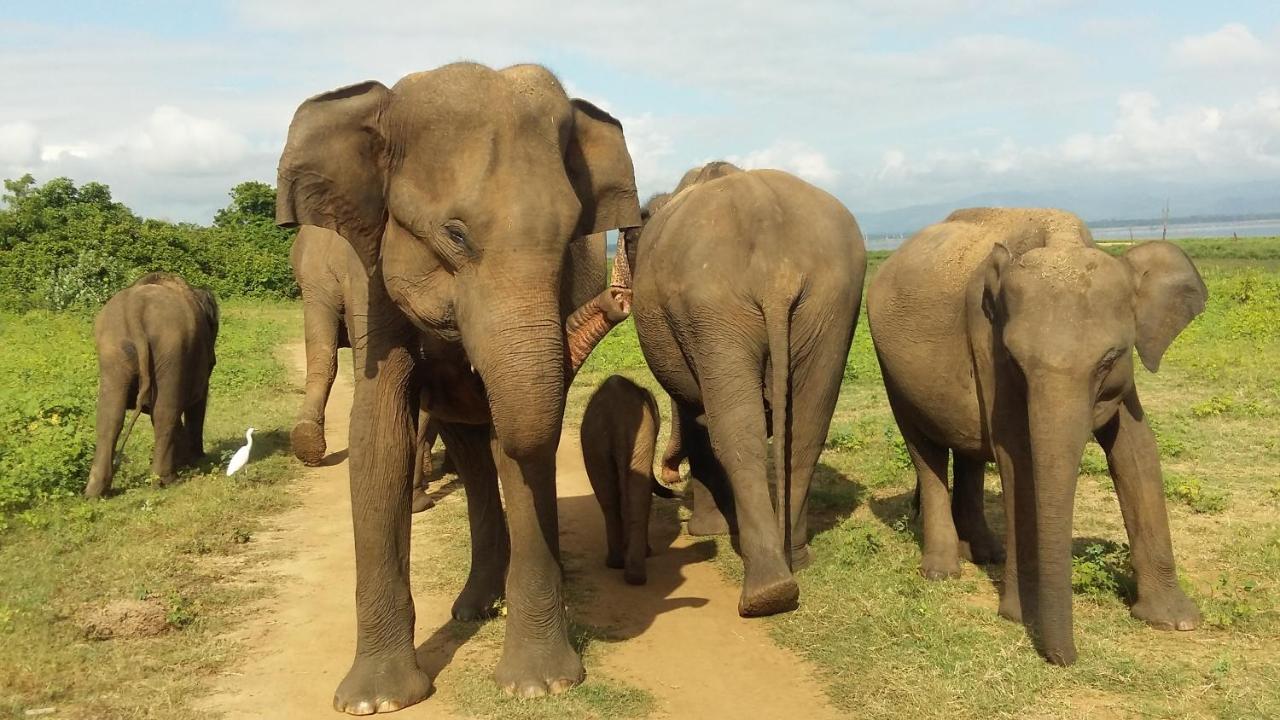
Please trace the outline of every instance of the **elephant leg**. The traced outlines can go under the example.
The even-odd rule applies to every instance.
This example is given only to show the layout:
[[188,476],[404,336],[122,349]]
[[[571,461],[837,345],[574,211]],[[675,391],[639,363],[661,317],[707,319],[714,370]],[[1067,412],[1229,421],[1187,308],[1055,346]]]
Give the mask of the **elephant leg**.
[[452,616],[457,620],[474,621],[494,616],[503,597],[510,552],[508,532],[498,489],[498,475],[490,445],[491,427],[441,422],[440,430],[447,443],[454,449],[458,464],[458,473],[464,485],[471,539],[471,563],[467,581],[452,606]]
[[152,474],[158,478],[161,486],[169,485],[176,480],[176,470],[186,450],[187,436],[182,421],[181,397],[184,392],[179,379],[172,376],[166,376],[156,379],[156,398],[151,414],[155,441],[151,469]]
[[196,463],[204,457],[203,429],[207,406],[207,393],[204,398],[188,407],[184,412],[183,423],[185,430],[185,457],[183,461],[184,465]]
[[739,614],[745,617],[769,615],[794,609],[798,604],[799,589],[792,575],[770,495],[766,462],[767,446],[762,384],[757,369],[762,364],[745,350],[735,352],[725,346],[705,362],[702,390],[712,451],[726,473],[731,487],[744,569],[744,581],[739,603]]
[[412,479],[413,496],[412,503],[412,513],[421,512],[434,506],[434,502],[426,492],[433,469],[430,447],[427,437],[429,432],[428,427],[431,423],[426,409],[425,398],[421,398],[418,406],[414,448]]
[[615,570],[623,568],[625,551],[623,501],[625,475],[620,475],[620,460],[613,456],[607,438],[597,436],[593,438],[588,434],[582,441],[584,452],[584,463],[587,475],[604,519],[607,551],[605,565]]
[[1134,617],[1160,629],[1192,630],[1200,624],[1200,612],[1178,585],[1162,481],[1159,454],[1154,434],[1146,422],[1136,390],[1122,404],[1116,418],[1097,433],[1097,438],[1106,453],[1130,543],[1137,586],[1137,600],[1130,611]]
[[324,418],[326,405],[337,371],[337,352],[339,345],[339,334],[342,318],[337,310],[304,289],[304,317],[307,366],[304,402],[291,435],[291,446],[296,457],[305,464],[314,466],[322,462],[327,449],[324,432]]
[[687,494],[690,498],[692,514],[687,523],[687,532],[693,536],[711,536],[737,533],[736,518],[733,495],[726,472],[712,451],[711,440],[706,428],[695,420],[699,413],[696,409],[682,406],[672,420],[681,424],[681,444],[690,463],[690,478]]
[[648,464],[642,467],[635,461],[627,463],[624,474],[619,478],[622,482],[620,489],[624,495],[619,534],[625,533],[624,547],[625,553],[624,578],[628,584],[643,585],[647,582],[646,559],[648,552],[648,531],[652,502],[653,481],[652,472],[652,447],[648,455]]
[[953,469],[952,514],[960,542],[960,552],[966,559],[976,564],[998,564],[1004,562],[1005,554],[1000,542],[991,531],[986,521],[984,502],[984,482],[985,462],[953,453]]
[[432,690],[431,679],[417,664],[413,637],[415,614],[409,582],[411,487],[413,423],[407,389],[411,386],[412,360],[405,349],[380,334],[369,339],[370,349],[356,348],[357,379],[352,410],[350,453],[352,510],[356,561],[357,649],[353,664],[334,695],[334,709],[355,715],[399,709],[423,700]]
[[563,692],[582,681],[585,673],[580,658],[569,642],[568,621],[564,603],[559,553],[554,448],[546,450],[530,458],[516,460],[506,456],[495,438],[492,444],[509,516],[511,543],[511,558],[506,591],[508,613],[503,653],[495,672],[495,681],[507,692],[524,698]]
[[122,429],[128,401],[127,394],[129,383],[110,381],[104,377],[100,380],[96,414],[96,441],[94,457],[88,482],[84,491],[85,496],[91,498],[100,497],[111,490],[114,474],[114,449]]
[[687,456],[687,452],[684,447],[682,432],[682,424],[679,417],[680,410],[679,403],[672,398],[670,404],[671,426],[667,445],[663,453],[661,473],[663,482],[668,485],[677,484],[680,480],[680,464]]
[[952,515],[946,481],[948,458],[948,450],[925,437],[911,423],[899,421],[899,426],[917,475],[917,486],[922,524],[923,546],[921,572],[926,579],[939,580],[960,575],[959,555],[959,539]]

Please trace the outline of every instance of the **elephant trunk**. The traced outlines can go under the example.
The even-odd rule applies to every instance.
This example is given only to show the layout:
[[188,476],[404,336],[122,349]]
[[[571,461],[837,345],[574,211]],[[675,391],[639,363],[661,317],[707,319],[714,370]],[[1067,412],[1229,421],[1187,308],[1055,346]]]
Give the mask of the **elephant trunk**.
[[1071,665],[1076,659],[1072,625],[1072,532],[1074,497],[1083,449],[1092,428],[1092,408],[1087,392],[1070,382],[1043,379],[1030,384],[1028,391],[1028,422],[1032,458],[1036,514],[1038,569],[1038,600],[1037,615],[1041,648],[1049,662],[1060,665]]
[[564,343],[557,299],[551,292],[528,291],[511,295],[499,303],[489,301],[458,307],[458,322],[467,354],[485,386],[496,436],[505,454],[515,460],[530,459],[554,452],[559,440],[565,400]]
[[567,376],[570,381],[595,347],[613,327],[627,318],[630,313],[632,297],[631,285],[632,279],[625,240],[625,232],[619,232],[609,287],[572,313],[566,321],[564,331],[568,350],[567,363]]

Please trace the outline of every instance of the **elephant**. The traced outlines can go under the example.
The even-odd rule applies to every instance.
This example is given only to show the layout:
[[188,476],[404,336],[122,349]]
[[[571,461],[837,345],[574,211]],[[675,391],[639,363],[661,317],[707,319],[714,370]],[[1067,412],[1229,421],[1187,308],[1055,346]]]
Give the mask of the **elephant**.
[[[742,170],[724,161],[690,170],[672,195],[650,204],[651,217],[626,248],[634,254],[634,320],[641,347],[651,371],[676,404],[679,442],[690,461],[695,512],[688,529],[694,533],[699,515],[719,509],[726,530],[737,533],[745,570],[738,610],[741,616],[768,615],[796,608],[800,593],[792,571],[808,563],[807,501],[812,474],[825,441],[858,316],[866,261],[863,237],[856,220],[836,198],[798,178],[777,170]],[[778,499],[776,509],[771,501],[766,458],[769,430],[773,429]]]
[[[325,409],[338,367],[337,355],[339,348],[351,348],[348,332],[350,322],[346,315],[350,286],[348,275],[353,263],[358,273],[360,264],[350,244],[338,234],[323,227],[304,225],[297,234],[291,248],[290,262],[302,295],[307,368],[304,402],[291,435],[291,446],[296,457],[306,465],[319,465],[327,452],[324,430]],[[413,512],[421,512],[434,504],[426,493],[426,487],[434,471],[431,452],[439,433],[438,424],[430,419],[422,402],[417,420],[418,439],[413,476]],[[446,448],[446,472],[449,461]]]
[[617,263],[606,285],[604,232],[640,224],[634,174],[621,123],[587,101],[568,97],[558,79],[543,66],[518,65],[499,70],[464,61],[405,76],[391,88],[373,80],[313,96],[295,110],[278,167],[277,221],[282,227],[309,223],[335,231],[350,243],[360,263],[348,300],[356,378],[350,456],[356,571],[357,650],[353,664],[335,693],[334,708],[356,714],[395,710],[416,703],[432,692],[432,679],[415,659],[413,602],[408,581],[414,398],[420,396],[440,427],[466,491],[472,550],[470,574],[452,609],[455,619],[474,620],[494,615],[496,601],[506,597],[506,635],[494,679],[506,692],[524,697],[565,692],[585,677],[581,659],[569,640],[560,560],[554,467],[568,385],[596,344],[631,311],[630,277],[625,263]]
[[123,428],[126,410],[135,410],[129,429],[140,412],[151,416],[155,438],[151,469],[162,485],[175,481],[177,468],[197,462],[204,455],[203,430],[211,373],[216,363],[215,345],[219,327],[219,309],[214,295],[206,289],[193,287],[177,274],[152,271],[109,298],[95,319],[94,333],[99,369],[95,454],[84,496],[97,498],[111,490],[115,467],[115,446]]
[[[1204,309],[1208,293],[1193,263],[1176,245],[1159,241],[1136,245],[1117,258],[1097,248],[1086,225],[1076,215],[1060,210],[974,208],[961,210],[914,235],[884,263],[867,289],[869,322],[890,405],[916,470],[923,526],[923,573],[936,579],[959,573],[958,552],[966,543],[975,561],[1000,559],[999,542],[992,537],[982,512],[983,465],[994,460],[1000,472],[1007,529],[1000,615],[1028,625],[1049,662],[1066,665],[1077,658],[1072,630],[1071,543],[1073,499],[1085,442],[1091,434],[1105,451],[1129,537],[1139,594],[1131,614],[1159,628],[1189,630],[1199,624],[1199,610],[1178,586],[1161,478],[1159,454],[1134,382],[1133,350],[1153,373],[1172,340]],[[946,484],[948,450],[954,459],[955,493],[949,513]]]
[[614,375],[604,380],[589,400],[583,415],[580,436],[585,468],[605,520],[607,548],[606,566],[624,570],[624,578],[628,584],[641,585],[646,583],[645,557],[649,554],[648,533],[652,495],[673,499],[674,493],[654,478],[653,467],[660,416],[656,401],[651,393],[625,377]]

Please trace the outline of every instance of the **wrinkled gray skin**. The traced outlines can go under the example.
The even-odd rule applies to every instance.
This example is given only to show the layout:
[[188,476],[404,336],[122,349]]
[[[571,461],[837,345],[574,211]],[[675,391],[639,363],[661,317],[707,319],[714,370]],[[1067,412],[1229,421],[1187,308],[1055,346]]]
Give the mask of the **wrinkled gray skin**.
[[555,459],[568,383],[595,344],[630,311],[629,278],[615,277],[615,287],[604,287],[604,231],[640,224],[634,177],[620,123],[587,102],[569,99],[555,77],[542,67],[523,65],[497,71],[467,62],[404,77],[392,89],[371,81],[317,96],[300,105],[291,124],[279,167],[277,221],[283,225],[310,224],[332,229],[351,242],[361,267],[351,275],[349,310],[356,375],[350,454],[356,561],[357,648],[354,663],[335,694],[334,708],[356,714],[394,710],[418,702],[432,691],[431,679],[414,657],[414,607],[408,583],[414,400],[420,393],[440,428],[466,489],[472,544],[471,573],[452,610],[455,619],[474,620],[493,615],[496,601],[506,597],[506,640],[494,677],[504,690],[525,697],[565,691],[583,679],[582,662],[569,641],[562,589],[555,490]]
[[[307,225],[300,228],[291,249],[290,262],[302,295],[307,366],[304,402],[291,435],[291,446],[296,457],[306,465],[317,466],[323,461],[327,450],[324,432],[325,407],[338,369],[337,350],[352,347],[348,336],[347,299],[351,292],[348,277],[349,264],[360,268],[359,260],[350,244],[333,230]],[[434,470],[431,451],[439,432],[439,424],[431,419],[422,402],[416,419],[417,441],[413,478],[413,513],[430,508],[434,504],[425,491]]]
[[[689,458],[695,496],[690,532],[737,531],[746,570],[738,612],[745,616],[767,615],[795,608],[799,592],[791,570],[808,561],[807,501],[812,474],[825,440],[858,314],[866,264],[862,235],[852,215],[834,197],[786,173],[770,170],[742,171],[727,163],[713,163],[690,172],[671,196],[650,203],[651,216],[637,239],[630,233],[635,260],[634,318],[640,343],[650,369],[676,403],[680,443]],[[772,426],[779,500],[775,510],[769,492],[766,450]]]
[[138,410],[151,416],[155,439],[151,471],[165,485],[175,480],[177,469],[203,458],[203,428],[210,375],[216,362],[214,349],[220,320],[216,300],[209,291],[191,286],[175,274],[154,272],[145,275],[110,298],[96,317],[94,331],[99,369],[95,456],[84,495],[97,498],[110,490],[114,474],[113,452],[123,426],[126,410]]
[[605,520],[607,551],[606,566],[624,570],[624,578],[629,584],[640,585],[646,582],[645,558],[649,554],[648,533],[652,494],[669,499],[675,495],[652,476],[660,414],[653,394],[624,377],[615,375],[604,380],[588,402],[583,414],[580,437],[586,471]]
[[[1200,622],[1198,610],[1178,586],[1155,439],[1147,423],[1133,378],[1133,349],[1152,372],[1174,338],[1205,306],[1207,291],[1193,264],[1177,246],[1158,241],[1134,246],[1117,258],[1096,249],[1084,222],[1064,211],[977,208],[957,211],[945,221],[920,231],[887,260],[868,287],[868,314],[889,400],[916,468],[924,532],[923,574],[934,579],[958,574],[961,551],[978,561],[998,561],[1002,553],[987,527],[982,510],[983,463],[995,460],[1000,470],[1008,531],[1000,614],[1027,623],[1049,661],[1066,665],[1076,660],[1071,611],[1071,536],[1074,492],[1084,446],[1091,434],[1105,450],[1129,536],[1139,594],[1131,614],[1159,628],[1189,630]],[[955,460],[955,496],[949,508],[946,485],[948,450]]]

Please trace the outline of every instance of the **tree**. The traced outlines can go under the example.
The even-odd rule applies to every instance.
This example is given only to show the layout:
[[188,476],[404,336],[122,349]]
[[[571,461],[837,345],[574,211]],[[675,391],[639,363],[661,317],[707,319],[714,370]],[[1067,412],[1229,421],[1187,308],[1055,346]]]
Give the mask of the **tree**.
[[275,224],[276,191],[274,187],[258,181],[245,181],[234,186],[229,193],[232,203],[215,214],[214,225],[218,227],[242,227],[246,225]]

